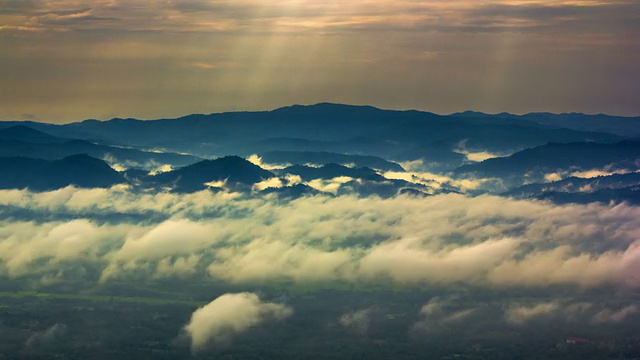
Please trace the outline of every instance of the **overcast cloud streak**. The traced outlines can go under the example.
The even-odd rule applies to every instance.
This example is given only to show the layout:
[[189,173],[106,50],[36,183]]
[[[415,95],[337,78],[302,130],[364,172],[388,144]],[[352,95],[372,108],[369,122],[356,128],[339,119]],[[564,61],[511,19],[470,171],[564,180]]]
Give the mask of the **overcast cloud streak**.
[[88,2],[76,0],[44,1],[8,0],[0,8],[0,46],[5,50],[0,61],[0,119],[31,119],[54,122],[79,121],[87,118],[136,117],[145,119],[233,110],[270,109],[294,103],[334,102],[368,104],[388,108],[412,108],[446,113],[470,109],[488,112],[571,111],[640,115],[635,95],[639,92],[640,34],[640,3],[633,1],[435,1],[315,1],[252,0],[234,1],[192,0],[187,1],[103,0]]

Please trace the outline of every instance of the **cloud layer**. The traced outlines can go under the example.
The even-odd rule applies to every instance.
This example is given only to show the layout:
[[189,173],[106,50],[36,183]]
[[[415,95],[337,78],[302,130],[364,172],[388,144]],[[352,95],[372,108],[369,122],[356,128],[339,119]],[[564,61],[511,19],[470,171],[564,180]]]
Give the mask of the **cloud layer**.
[[315,196],[286,200],[269,197],[245,197],[235,193],[205,191],[192,194],[135,194],[124,188],[100,189],[69,188],[39,194],[17,189],[0,191],[0,210],[3,214],[0,230],[0,274],[12,278],[38,278],[44,281],[71,279],[106,281],[122,279],[185,278],[213,279],[239,284],[262,282],[304,284],[327,284],[335,282],[369,285],[410,286],[421,284],[450,284],[459,283],[505,287],[544,287],[552,285],[568,285],[586,288],[604,285],[640,287],[640,209],[624,204],[609,206],[599,204],[558,206],[543,202],[507,199],[493,196],[468,197],[453,194],[419,198],[400,196],[392,198],[342,196],[338,197]]

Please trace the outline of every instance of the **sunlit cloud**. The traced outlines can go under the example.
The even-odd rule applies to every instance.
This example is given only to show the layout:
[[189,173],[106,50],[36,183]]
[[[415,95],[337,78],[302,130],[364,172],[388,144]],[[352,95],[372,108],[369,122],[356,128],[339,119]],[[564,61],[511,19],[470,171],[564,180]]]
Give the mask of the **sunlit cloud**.
[[250,162],[267,170],[273,170],[282,169],[291,164],[280,165],[268,164],[263,162],[261,157],[255,154],[252,154],[246,159]]
[[292,309],[283,304],[264,302],[254,293],[240,293],[236,294],[228,293],[217,298],[206,305],[198,309],[192,314],[190,322],[184,327],[191,340],[191,348],[193,352],[212,347],[224,345],[230,342],[233,337],[253,327],[268,321],[276,321],[285,319],[293,313]]
[[623,169],[619,170],[614,170],[616,171],[607,170],[591,170],[587,171],[575,172],[571,173],[571,177],[572,176],[580,178],[592,178],[602,176],[608,176],[618,174],[626,174],[634,172],[636,171],[634,171]]
[[615,169],[612,167],[606,167],[602,169],[595,169],[580,171],[574,171],[568,170],[559,172],[549,173],[544,175],[544,179],[546,182],[550,182],[559,181],[571,177],[590,179],[599,177],[604,176],[608,176],[620,174],[625,174],[636,173],[635,169]]
[[490,178],[470,179],[455,179],[446,175],[426,172],[413,172],[409,171],[405,172],[395,172],[392,171],[383,173],[383,176],[389,179],[393,179],[404,180],[413,183],[421,184],[439,189],[443,187],[443,185],[448,185],[454,188],[457,188],[464,192],[465,191],[479,189],[488,184],[494,183],[498,180]]
[[160,173],[169,172],[173,170],[173,168],[171,165],[165,164],[157,167],[149,172],[149,175],[152,176],[156,175]]
[[[82,279],[100,282],[133,278],[181,278],[214,279],[236,284],[280,282],[327,284],[336,282],[369,285],[405,286],[459,283],[498,287],[543,287],[555,285],[589,288],[605,285],[631,287],[640,285],[639,209],[625,204],[610,206],[598,204],[558,206],[543,202],[518,200],[489,196],[470,198],[460,195],[441,195],[424,198],[401,196],[390,198],[343,196],[313,196],[283,201],[268,197],[247,197],[237,193],[204,191],[192,194],[136,194],[124,187],[109,189],[77,189],[70,187],[56,191],[37,193],[21,190],[0,190],[0,207],[5,215],[0,231],[0,274],[13,278],[58,279]],[[31,220],[19,220],[26,212]]]
[[308,186],[320,191],[329,193],[336,194],[342,185],[349,182],[354,180],[353,178],[346,176],[342,176],[331,179],[315,179],[307,182]]

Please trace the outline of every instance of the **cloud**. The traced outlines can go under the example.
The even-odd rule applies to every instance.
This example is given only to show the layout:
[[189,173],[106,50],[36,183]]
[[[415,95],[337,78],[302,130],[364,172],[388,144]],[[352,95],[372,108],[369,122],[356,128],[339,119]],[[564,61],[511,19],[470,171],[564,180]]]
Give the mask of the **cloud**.
[[256,154],[252,154],[247,158],[247,162],[248,161],[267,170],[275,170],[282,169],[290,165],[291,164],[279,165],[267,164],[263,162],[261,157]]
[[265,322],[282,320],[292,315],[293,310],[285,305],[277,303],[262,302],[257,295],[250,293],[227,293],[219,297],[195,311],[185,329],[191,339],[191,345],[192,351],[198,351],[209,347],[228,343],[233,337]]
[[360,273],[367,278],[388,277],[400,283],[406,282],[411,283],[425,281],[439,283],[446,283],[459,281],[478,282],[483,276],[483,272],[500,264],[512,254],[518,247],[518,241],[510,238],[484,241],[476,244],[438,249],[430,249],[421,245],[418,238],[394,241],[376,246],[366,255],[362,259],[360,263]]
[[332,193],[333,194],[337,194],[340,187],[344,184],[354,180],[353,178],[346,176],[342,176],[331,179],[315,179],[308,182],[306,184],[311,187],[322,192]]
[[371,314],[374,308],[366,308],[368,309],[363,309],[341,315],[338,321],[344,327],[352,330],[358,334],[366,334],[369,329],[371,321]]
[[593,178],[601,176],[608,176],[618,174],[627,174],[632,173],[637,171],[627,169],[623,169],[613,170],[605,168],[606,169],[595,169],[587,171],[574,172],[569,175],[580,178]]
[[443,302],[437,297],[436,297],[432,299],[427,303],[421,307],[420,312],[422,314],[427,316],[437,314],[442,312]]
[[[152,176],[165,172],[169,172],[173,170],[173,167],[170,165],[166,164],[162,165],[159,165],[153,164],[156,165],[154,169],[149,172],[148,175]],[[143,167],[146,168],[148,167]]]
[[470,152],[467,151],[463,152],[459,152],[466,156],[467,160],[475,162],[480,162],[485,160],[499,157],[504,155],[493,153],[488,152],[484,151],[480,152]]
[[237,283],[253,282],[257,281],[292,280],[298,283],[309,282],[329,282],[348,279],[353,277],[353,256],[350,249],[330,251],[306,246],[302,244],[290,244],[283,242],[259,239],[236,249],[228,248],[217,252],[217,260],[208,267],[208,273],[213,277]]
[[225,180],[213,181],[204,183],[205,186],[212,188],[225,188],[227,180],[228,179],[223,179]]
[[433,331],[440,330],[444,327],[456,326],[468,318],[479,309],[475,307],[469,308],[467,303],[465,308],[461,308],[454,299],[443,299],[439,297],[434,297],[421,307],[420,312],[421,319],[412,326],[411,330],[416,331]]
[[443,323],[457,323],[462,321],[466,319],[477,310],[473,309],[466,309],[464,310],[458,311],[451,314],[447,316],[440,321]]
[[66,336],[67,332],[67,327],[65,324],[57,323],[50,327],[40,332],[36,332],[27,339],[25,343],[25,347],[30,351],[41,349],[45,349],[51,346],[58,345],[61,340]]
[[453,151],[465,155],[468,161],[476,162],[480,162],[489,159],[511,155],[512,154],[505,154],[493,153],[485,151],[475,151],[471,149],[466,149],[466,145],[467,139],[461,141],[457,144],[457,148]]
[[575,302],[571,300],[565,300],[559,299],[551,302],[542,302],[526,305],[515,303],[509,305],[504,312],[504,319],[509,323],[515,325],[523,325],[535,319],[554,316],[552,317],[557,320],[559,318],[564,320],[577,322],[588,321],[595,324],[618,323],[624,321],[639,311],[637,305],[633,304],[615,309],[607,308],[597,311],[597,307],[594,303],[586,302]]
[[58,190],[36,193],[24,190],[0,190],[0,211],[3,216],[0,228],[0,275],[15,278],[106,281],[133,278],[143,279],[192,277],[240,284],[278,282],[329,284],[334,282],[381,286],[413,286],[423,284],[464,284],[497,287],[540,288],[556,285],[586,289],[606,285],[618,287],[640,287],[640,208],[624,204],[555,205],[540,201],[517,200],[492,196],[469,197],[451,194],[419,198],[400,196],[390,198],[343,196],[311,196],[288,200],[236,193],[203,191],[191,194],[159,193],[137,193],[125,187],[106,189],[78,189],[70,187]]
[[[565,331],[569,329],[581,329],[587,326],[595,324],[604,326],[624,322],[633,323],[632,315],[638,312],[637,305],[628,299],[624,300],[620,303],[621,298],[611,301],[612,297],[606,296],[601,300],[595,300],[599,297],[593,293],[575,293],[568,297],[558,294],[558,288],[552,289],[538,289],[535,296],[527,295],[521,298],[508,290],[504,295],[491,296],[483,300],[479,299],[477,293],[470,294],[465,292],[455,293],[448,292],[446,297],[438,296],[433,298],[423,305],[419,313],[419,318],[410,329],[413,331],[426,332],[432,335],[447,334],[455,332],[463,333],[469,329],[468,324],[484,324],[491,328],[504,328],[505,323],[525,331],[532,329],[531,324],[544,322],[563,325]],[[479,329],[475,328],[470,335],[475,337]]]
[[550,182],[559,181],[563,179],[563,177],[561,174],[555,173],[544,174],[544,179],[546,182]]
[[555,320],[560,319],[564,321],[575,321],[579,322],[593,315],[594,304],[589,302],[579,301],[575,301],[571,299],[556,299],[556,300],[548,302],[537,302],[532,304],[512,303],[506,305],[503,316],[505,321],[513,325],[523,325],[535,319],[551,316]]
[[609,176],[617,174],[627,174],[637,172],[636,170],[632,169],[620,169],[613,166],[608,166],[601,169],[593,169],[581,171],[567,171],[545,174],[543,179],[547,182],[559,181],[566,178],[571,177],[584,178],[588,179],[603,176]]
[[516,325],[521,325],[535,318],[551,314],[557,311],[560,307],[559,303],[552,302],[547,303],[542,303],[531,306],[512,306],[508,308],[505,312],[505,320],[510,323]]
[[0,231],[1,273],[13,277],[19,277],[27,275],[37,275],[49,273],[55,273],[64,269],[64,264],[91,262],[99,263],[100,253],[110,246],[116,245],[122,241],[122,237],[131,230],[132,226],[110,226],[106,228],[97,225],[83,219],[66,222],[57,222],[38,225],[31,222],[10,223]]
[[109,153],[104,153],[101,158],[103,160],[109,164],[114,170],[121,172],[131,168],[135,168],[140,169],[149,170],[149,175],[155,175],[159,173],[171,171],[174,169],[170,164],[161,164],[154,160],[150,160],[145,162],[141,162],[130,160],[121,161],[115,156]]
[[390,171],[383,174],[384,178],[404,180],[416,184],[424,185],[438,189],[447,187],[464,192],[480,189],[490,189],[497,186],[500,187],[499,180],[490,178],[468,179],[455,179],[443,174],[437,174],[423,171],[421,172],[416,171],[396,172]]
[[302,178],[298,175],[286,174],[283,178],[276,177],[264,180],[253,185],[252,189],[256,191],[260,191],[264,190],[268,188],[281,188],[287,186],[293,186],[302,183]]
[[624,320],[630,316],[639,312],[639,309],[637,305],[630,305],[616,311],[608,309],[604,309],[593,316],[591,320],[595,323],[606,323],[610,322],[614,323],[618,323]]

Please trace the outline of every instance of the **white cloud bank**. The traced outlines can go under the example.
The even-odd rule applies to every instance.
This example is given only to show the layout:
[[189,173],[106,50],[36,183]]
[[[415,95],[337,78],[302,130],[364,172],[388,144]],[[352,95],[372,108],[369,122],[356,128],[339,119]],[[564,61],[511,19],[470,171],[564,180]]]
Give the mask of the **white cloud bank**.
[[[114,279],[180,277],[212,278],[233,283],[277,282],[310,283],[340,282],[382,285],[401,285],[462,283],[498,287],[543,287],[551,285],[567,285],[585,288],[603,285],[639,287],[640,280],[640,208],[624,204],[613,206],[599,204],[559,206],[539,201],[516,200],[492,196],[467,197],[453,194],[418,198],[403,196],[391,198],[343,196],[337,197],[314,196],[285,201],[267,198],[247,198],[235,193],[205,191],[192,194],[135,194],[124,188],[102,189],[67,189],[38,193],[19,190],[0,190],[0,209],[5,216],[0,222],[0,275],[13,278],[38,277],[51,281],[77,278],[107,281]],[[115,214],[128,214],[125,220],[107,220]],[[26,221],[20,218],[25,212],[31,214]]]
[[252,293],[228,293],[219,297],[195,311],[185,329],[191,339],[191,345],[192,351],[197,351],[208,347],[227,343],[232,337],[264,322],[282,320],[292,315],[293,310],[285,305],[277,303],[264,302],[256,295]]

